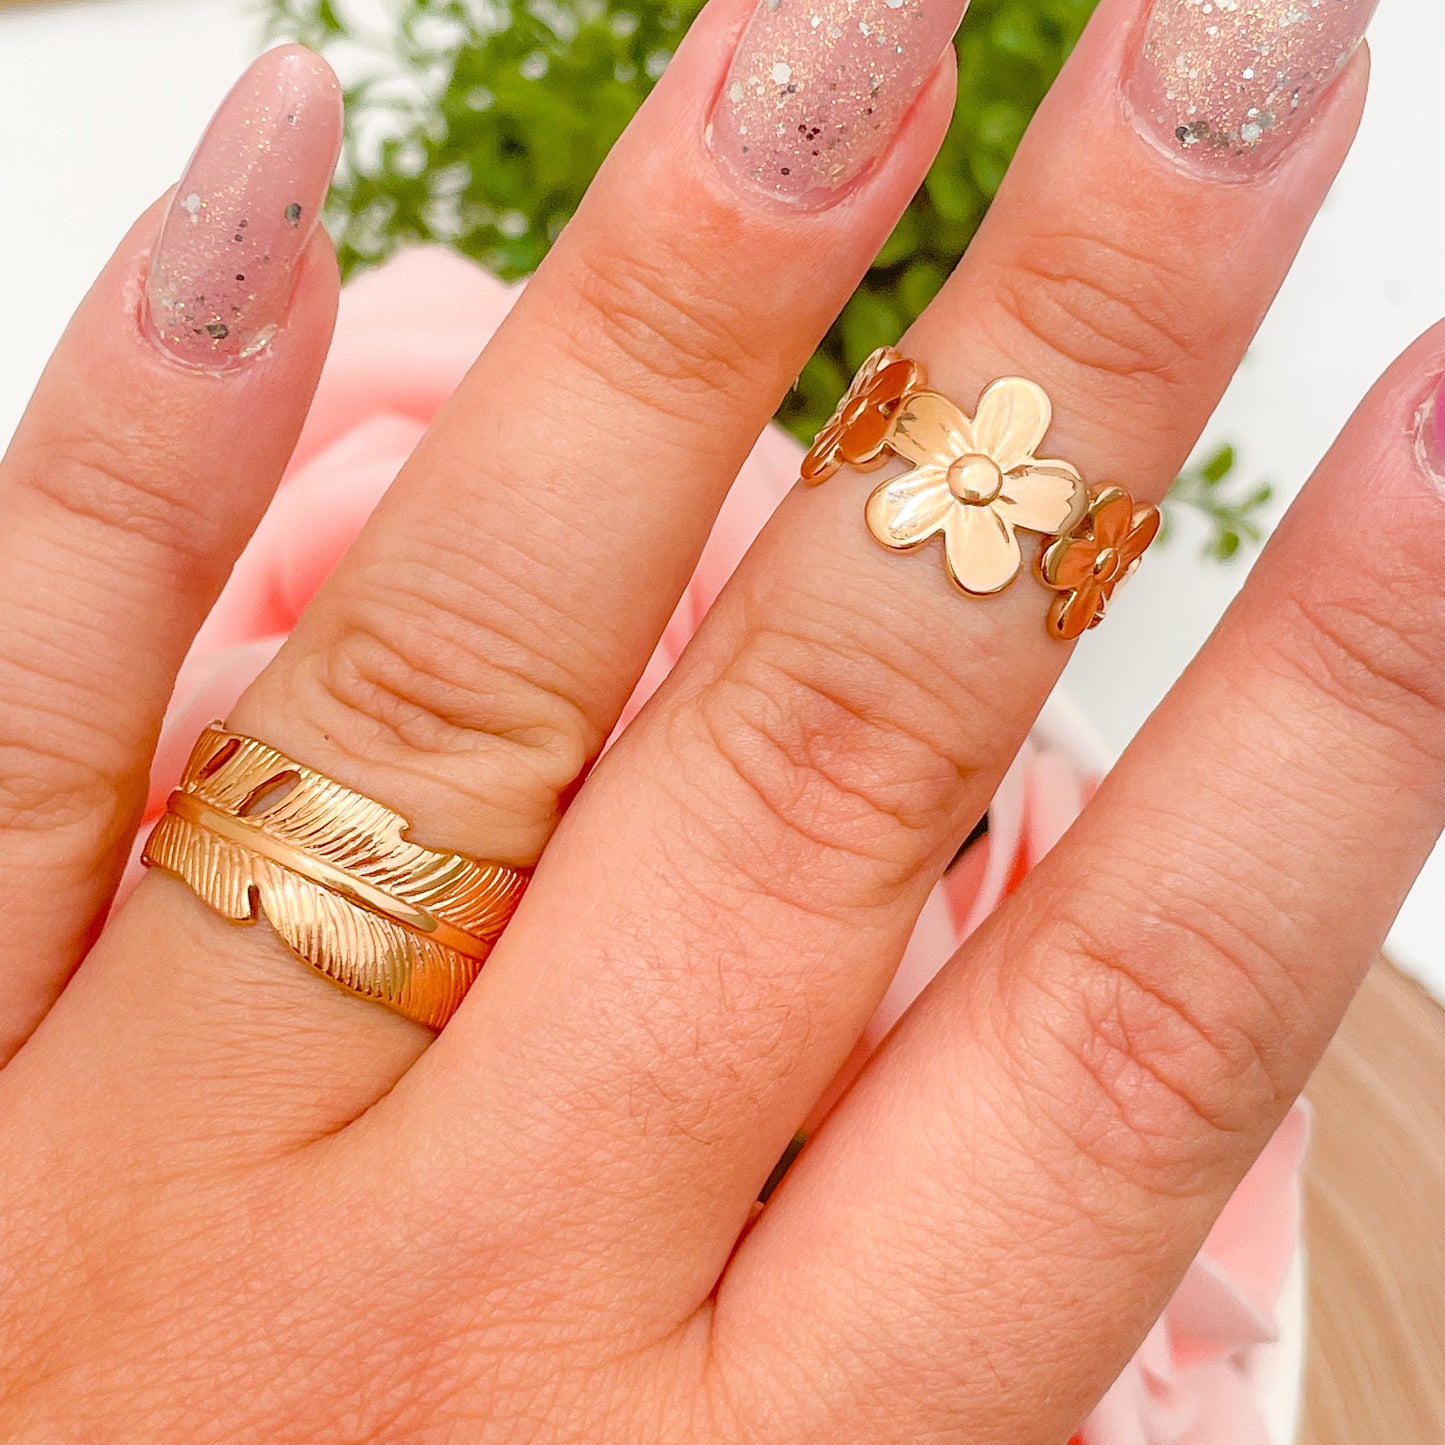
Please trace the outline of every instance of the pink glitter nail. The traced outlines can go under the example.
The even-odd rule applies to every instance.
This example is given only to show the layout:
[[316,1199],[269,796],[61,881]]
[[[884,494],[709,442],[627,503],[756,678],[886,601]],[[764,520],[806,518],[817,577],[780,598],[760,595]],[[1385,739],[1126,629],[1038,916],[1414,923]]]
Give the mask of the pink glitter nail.
[[720,164],[734,176],[780,200],[807,207],[821,207],[840,197],[882,154],[946,48],[966,7],[966,0],[761,0],[742,36],[708,127],[708,141]]
[[1377,0],[1154,0],[1126,93],[1144,128],[1169,148],[1212,170],[1249,170],[1273,157],[1305,122],[1315,99],[1329,86],[1358,48]]
[[146,290],[146,311],[157,340],[173,355],[193,364],[220,369],[244,361],[265,347],[281,322],[292,294],[297,264],[315,228],[339,152],[342,121],[340,89],[327,63],[303,47],[289,45],[267,52],[252,65],[222,103],[191,160],[168,209],[154,253]]

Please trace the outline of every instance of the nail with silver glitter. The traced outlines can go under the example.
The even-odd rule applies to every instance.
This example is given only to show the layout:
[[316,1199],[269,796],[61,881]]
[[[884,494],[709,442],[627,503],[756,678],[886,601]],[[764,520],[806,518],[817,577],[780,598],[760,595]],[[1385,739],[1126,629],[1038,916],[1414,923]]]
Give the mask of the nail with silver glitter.
[[264,348],[282,322],[293,291],[297,265],[315,229],[339,152],[342,120],[340,89],[327,63],[303,47],[287,45],[260,56],[223,101],[192,158],[166,212],[146,286],[145,313],[154,336],[168,352],[186,362],[215,369],[238,365]]
[[1124,90],[1142,128],[1171,150],[1219,174],[1251,170],[1272,160],[1308,119],[1314,102],[1340,73],[1358,48],[1378,0],[1154,0],[1137,58]]
[[760,0],[742,35],[707,128],[708,145],[724,170],[746,185],[800,207],[819,208],[838,200],[887,150],[896,131],[945,52],[968,0]]

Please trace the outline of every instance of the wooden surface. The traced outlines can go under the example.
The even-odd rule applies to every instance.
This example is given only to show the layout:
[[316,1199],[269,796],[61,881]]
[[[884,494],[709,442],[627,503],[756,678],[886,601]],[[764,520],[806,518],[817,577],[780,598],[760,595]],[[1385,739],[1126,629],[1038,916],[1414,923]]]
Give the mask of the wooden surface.
[[1311,1300],[1305,1418],[1301,1445],[1441,1445],[1445,1440],[1445,1012],[1417,985],[1383,963],[1371,974],[1307,1092],[1316,1110],[1316,1136],[1306,1176],[1306,1222]]

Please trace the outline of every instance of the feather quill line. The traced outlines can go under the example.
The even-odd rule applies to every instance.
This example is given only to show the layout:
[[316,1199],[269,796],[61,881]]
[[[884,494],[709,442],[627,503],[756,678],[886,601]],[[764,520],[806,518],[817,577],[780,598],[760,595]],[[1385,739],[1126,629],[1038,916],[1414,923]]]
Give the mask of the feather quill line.
[[492,945],[439,918],[390,895],[383,890],[281,840],[238,817],[212,805],[192,793],[176,791],[169,799],[168,810],[182,819],[252,851],[363,908],[471,958],[485,960]]

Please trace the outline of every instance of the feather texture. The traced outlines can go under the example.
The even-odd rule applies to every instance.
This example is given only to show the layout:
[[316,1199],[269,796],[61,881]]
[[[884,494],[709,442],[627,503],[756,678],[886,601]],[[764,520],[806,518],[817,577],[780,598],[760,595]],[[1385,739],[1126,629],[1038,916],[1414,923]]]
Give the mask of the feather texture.
[[221,915],[239,924],[264,916],[297,956],[344,987],[438,1030],[454,1012],[514,909],[528,880],[524,871],[428,849],[404,839],[408,821],[394,811],[286,758],[267,744],[211,726],[199,738],[181,782],[145,847],[144,861],[180,878]]

